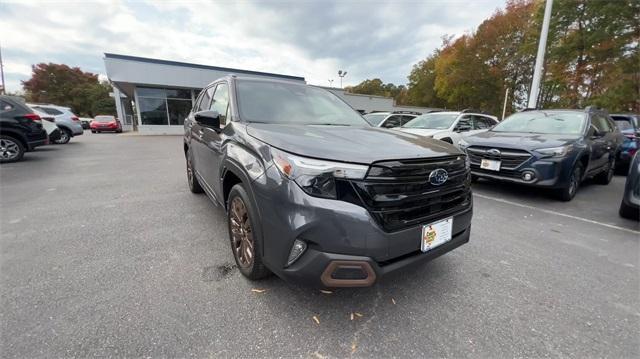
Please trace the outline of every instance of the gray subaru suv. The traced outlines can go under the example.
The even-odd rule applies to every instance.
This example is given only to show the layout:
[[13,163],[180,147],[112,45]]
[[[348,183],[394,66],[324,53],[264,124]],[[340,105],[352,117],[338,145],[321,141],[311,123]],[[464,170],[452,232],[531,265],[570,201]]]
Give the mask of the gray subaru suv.
[[431,260],[469,241],[472,212],[470,165],[465,155],[451,144],[406,133],[374,127],[343,101],[326,90],[295,81],[229,76],[215,81],[201,91],[191,112],[185,120],[184,149],[189,187],[194,194],[204,192],[227,212],[230,243],[237,265],[243,276],[257,280],[272,272],[285,280],[317,287],[347,287],[370,286],[381,276],[415,263]]

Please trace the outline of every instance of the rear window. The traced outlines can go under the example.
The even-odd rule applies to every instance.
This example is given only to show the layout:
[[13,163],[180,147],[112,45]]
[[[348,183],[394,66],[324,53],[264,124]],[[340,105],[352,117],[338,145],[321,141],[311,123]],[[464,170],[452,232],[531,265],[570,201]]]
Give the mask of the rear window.
[[115,120],[116,119],[112,116],[96,116],[94,119],[95,121],[100,122],[111,122]]
[[38,106],[33,106],[33,108],[46,113],[47,114],[55,116],[64,114],[64,113],[54,108]]

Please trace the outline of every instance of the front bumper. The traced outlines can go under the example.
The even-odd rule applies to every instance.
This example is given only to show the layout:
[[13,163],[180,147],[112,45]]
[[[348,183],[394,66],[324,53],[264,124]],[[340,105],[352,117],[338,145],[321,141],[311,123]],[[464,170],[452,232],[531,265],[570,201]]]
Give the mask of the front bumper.
[[[575,156],[570,156],[561,158],[538,158],[534,157],[514,169],[495,171],[481,169],[479,163],[471,163],[471,174],[478,177],[530,186],[548,188],[559,188],[567,185],[575,160]],[[527,172],[534,174],[534,180],[524,180],[523,175]]]
[[[374,279],[345,286],[365,286],[372,285],[378,277],[416,262],[432,259],[449,251],[468,241],[472,214],[472,205],[457,213],[453,214],[452,239],[426,253],[420,252],[420,242],[422,235],[422,224],[416,225],[396,231],[385,232],[365,208],[349,202],[313,197],[308,195],[293,182],[283,179],[276,168],[272,166],[264,174],[254,181],[252,187],[260,216],[261,229],[263,240],[263,261],[270,270],[287,281],[318,287],[344,286],[323,281],[323,275],[333,261],[348,261],[368,264],[375,275]],[[305,241],[308,247],[298,260],[287,267],[286,262],[293,243],[297,239]],[[428,221],[434,222],[442,218]]]

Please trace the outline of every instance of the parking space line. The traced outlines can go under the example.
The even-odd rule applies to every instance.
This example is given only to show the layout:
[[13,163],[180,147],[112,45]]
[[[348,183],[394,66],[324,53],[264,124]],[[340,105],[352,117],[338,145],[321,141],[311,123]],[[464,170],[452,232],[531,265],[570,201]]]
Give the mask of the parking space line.
[[584,218],[563,213],[551,210],[544,209],[529,205],[519,203],[494,197],[489,196],[480,194],[473,192],[474,196],[495,201],[516,206],[520,207],[539,211],[544,213],[561,216],[590,223],[635,234],[640,234],[640,231],[638,231],[618,226],[600,222]]

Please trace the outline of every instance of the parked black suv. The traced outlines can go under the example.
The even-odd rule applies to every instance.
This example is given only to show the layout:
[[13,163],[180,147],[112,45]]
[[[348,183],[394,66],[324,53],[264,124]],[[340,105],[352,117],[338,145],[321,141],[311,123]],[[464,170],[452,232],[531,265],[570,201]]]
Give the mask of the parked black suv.
[[415,262],[432,259],[469,241],[472,206],[469,170],[465,155],[450,144],[405,133],[372,127],[355,111],[340,99],[326,90],[295,81],[248,78],[230,76],[215,81],[201,92],[185,123],[184,148],[189,186],[192,192],[205,192],[213,201],[226,209],[232,250],[239,269],[247,278],[258,279],[272,272],[287,280],[319,287],[371,286],[377,277]]
[[618,151],[622,142],[622,135],[606,112],[589,106],[586,110],[542,110],[526,111],[514,114],[486,132],[466,137],[458,143],[467,153],[470,159],[472,176],[513,182],[531,186],[556,189],[561,199],[567,201],[572,199],[582,181],[588,177],[595,177],[598,182],[608,185],[613,175]]
[[25,105],[9,96],[1,95],[0,98],[0,163],[14,162],[21,160],[25,152],[33,149],[37,146],[44,145],[48,143],[47,131],[43,127],[39,115],[35,114]]

